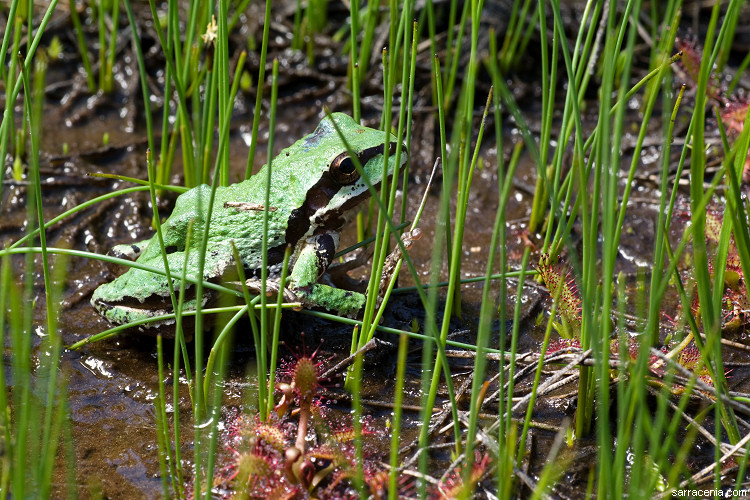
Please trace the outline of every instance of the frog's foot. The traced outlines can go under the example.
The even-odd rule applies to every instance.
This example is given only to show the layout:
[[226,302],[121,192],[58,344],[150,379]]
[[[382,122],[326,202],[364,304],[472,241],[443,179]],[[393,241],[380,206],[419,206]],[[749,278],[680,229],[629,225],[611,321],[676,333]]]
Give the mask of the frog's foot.
[[335,262],[329,266],[321,280],[324,280],[337,288],[342,288],[346,290],[353,290],[360,293],[365,293],[367,290],[367,280],[352,278],[349,274],[350,270],[367,265],[368,260],[372,257],[372,249],[356,252],[353,257],[343,262]]
[[[265,290],[267,296],[276,296],[280,290],[280,281],[277,279],[267,279]],[[254,278],[246,280],[245,284],[250,292],[256,295],[260,295],[262,292],[262,280]],[[296,293],[288,288],[283,288],[282,292],[283,294],[283,303],[289,303],[300,302],[304,304],[304,301],[300,299]]]
[[351,253],[349,258],[343,262],[335,262],[328,266],[324,279],[327,279],[334,287],[365,293],[367,288],[367,280],[354,279],[347,273],[352,270],[366,265],[372,256],[374,249],[371,245],[370,247],[359,249]]

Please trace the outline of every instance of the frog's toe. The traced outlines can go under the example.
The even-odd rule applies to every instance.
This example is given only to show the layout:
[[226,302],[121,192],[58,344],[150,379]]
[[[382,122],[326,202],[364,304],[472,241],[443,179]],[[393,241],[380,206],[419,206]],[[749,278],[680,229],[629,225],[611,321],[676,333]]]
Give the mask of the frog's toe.
[[141,254],[143,250],[150,240],[147,240],[135,243],[116,245],[109,250],[108,255],[119,258],[131,261],[135,261]]
[[[248,289],[252,294],[259,295],[262,293],[262,280],[252,278],[245,281],[245,283]],[[280,284],[279,280],[269,279],[266,283],[265,291],[267,296],[274,296],[278,294],[280,289]],[[301,300],[296,293],[288,288],[283,288],[283,301],[286,303],[298,302]]]

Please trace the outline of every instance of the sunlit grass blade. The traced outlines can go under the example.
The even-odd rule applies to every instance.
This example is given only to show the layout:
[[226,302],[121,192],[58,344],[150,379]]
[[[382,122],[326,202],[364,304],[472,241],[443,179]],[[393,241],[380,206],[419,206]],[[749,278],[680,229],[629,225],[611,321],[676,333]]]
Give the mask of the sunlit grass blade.
[[245,173],[245,179],[250,177],[254,163],[255,155],[255,149],[257,145],[258,131],[260,120],[261,107],[265,80],[265,71],[270,25],[272,0],[267,0],[265,6],[265,14],[263,26],[263,35],[260,54],[259,73],[256,88],[256,98],[253,119],[250,148],[247,161]]

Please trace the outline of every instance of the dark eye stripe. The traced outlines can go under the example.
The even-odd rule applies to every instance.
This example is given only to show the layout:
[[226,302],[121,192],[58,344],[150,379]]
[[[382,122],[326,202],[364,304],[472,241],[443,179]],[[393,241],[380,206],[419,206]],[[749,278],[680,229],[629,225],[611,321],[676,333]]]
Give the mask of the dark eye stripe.
[[[341,229],[345,222],[344,215],[354,208],[362,202],[370,197],[370,190],[365,190],[360,193],[347,199],[341,206],[334,210],[330,210],[324,214],[322,219],[319,222],[316,234],[321,234],[328,229],[333,228]],[[371,183],[374,190],[378,191],[380,187],[380,178]]]
[[321,208],[327,205],[328,203],[338,191],[340,186],[334,182],[329,175],[323,175],[318,182],[307,191],[305,202],[298,208],[292,211],[289,218],[285,236],[285,242],[289,244],[294,244],[310,229],[310,218]]
[[[383,153],[383,143],[378,145],[364,150],[358,155],[359,160],[362,165],[366,164],[367,162],[378,155]],[[388,156],[395,154],[397,146],[397,142],[390,142],[389,147]]]
[[[340,187],[329,175],[323,175],[318,182],[308,190],[305,203],[300,207],[292,211],[289,218],[284,241],[289,244],[295,244],[310,229],[310,217],[320,208],[326,205],[338,191]],[[369,192],[365,191],[358,196],[346,201],[342,207],[334,213],[329,214],[318,226],[325,226],[326,222],[340,216],[365,198],[369,197]],[[359,155],[360,164],[364,165],[371,159],[383,152],[383,144],[365,149]],[[395,141],[389,143],[389,156],[394,154],[398,145]],[[372,183],[376,186],[379,185],[379,179]]]

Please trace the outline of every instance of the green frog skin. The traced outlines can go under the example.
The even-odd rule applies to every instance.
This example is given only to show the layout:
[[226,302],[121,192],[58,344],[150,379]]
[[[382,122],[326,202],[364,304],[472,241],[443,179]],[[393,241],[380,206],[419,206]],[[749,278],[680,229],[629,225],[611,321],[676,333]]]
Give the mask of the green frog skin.
[[[397,147],[403,148],[399,163],[406,164],[407,150],[391,134],[358,125],[351,117],[340,112],[323,119],[314,131],[283,151],[273,160],[268,217],[267,289],[277,291],[286,246],[292,247],[289,269],[290,281],[284,291],[285,300],[296,301],[309,308],[320,308],[346,316],[355,316],[366,300],[363,294],[318,283],[336,253],[341,231],[356,212],[359,204],[370,196],[366,183],[362,180],[345,144],[358,159],[364,174],[373,186],[379,186],[387,160],[387,174],[393,176]],[[236,269],[232,245],[237,248],[251,290],[259,292],[262,262],[262,243],[266,172],[267,166],[244,182],[217,188],[210,220],[208,242],[204,263],[203,280],[221,282]],[[173,312],[166,275],[130,267],[126,273],[94,290],[91,302],[98,312],[114,324],[125,324]],[[179,292],[182,272],[186,267],[188,276],[196,276],[199,269],[201,234],[207,218],[211,188],[205,184],[179,195],[173,213],[162,225],[164,247],[175,290]],[[158,238],[154,237],[138,243],[118,246],[120,255],[129,254],[137,257],[137,262],[164,271],[164,263]],[[196,305],[193,286],[187,282],[184,310],[194,310]],[[192,222],[193,232],[186,249],[188,228]],[[209,300],[210,290],[204,290],[204,303]]]

